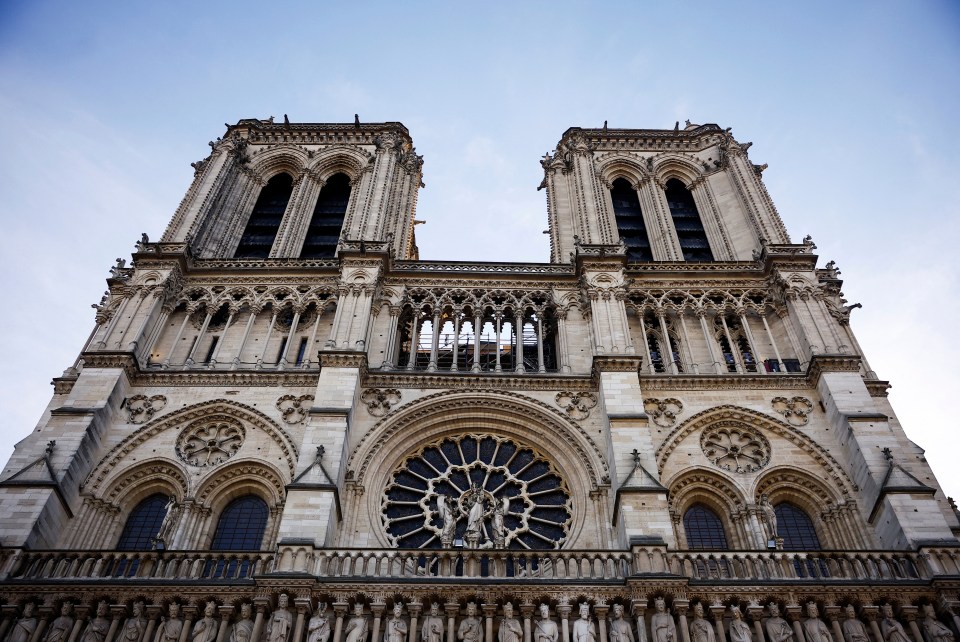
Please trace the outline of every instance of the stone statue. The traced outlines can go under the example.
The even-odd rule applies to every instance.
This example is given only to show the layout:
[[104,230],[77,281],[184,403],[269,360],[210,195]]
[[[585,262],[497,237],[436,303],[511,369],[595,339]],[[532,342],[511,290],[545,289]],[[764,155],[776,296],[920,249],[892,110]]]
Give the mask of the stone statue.
[[308,621],[308,631],[307,642],[327,642],[331,634],[331,629],[329,619],[326,614],[327,606],[325,602],[319,603],[315,615]]
[[444,625],[442,617],[440,615],[440,605],[435,602],[431,604],[429,615],[425,616],[423,622],[421,630],[421,636],[422,642],[443,642],[444,632]]
[[763,524],[765,528],[766,538],[768,542],[777,538],[778,528],[776,514],[774,508],[771,504],[767,494],[762,494],[759,502],[759,506],[763,519]]
[[155,538],[155,542],[162,542],[166,544],[172,543],[173,529],[176,523],[180,513],[180,506],[175,497],[171,495],[165,507],[165,515],[160,527]]
[[534,633],[534,642],[557,642],[559,635],[557,624],[549,618],[549,606],[544,603],[540,603],[539,610],[541,618],[537,621]]
[[935,612],[932,605],[927,604],[923,607],[925,616],[921,626],[931,642],[954,642],[955,637],[951,630],[942,623],[936,619]]
[[694,605],[694,618],[690,624],[689,631],[691,642],[715,642],[715,635],[714,630],[710,623],[704,617],[704,611],[702,603],[699,602]]
[[451,548],[455,534],[457,509],[453,498],[439,493],[437,500],[437,507],[442,521],[441,536],[441,546],[445,548]]
[[140,642],[145,630],[147,622],[143,614],[144,604],[142,601],[136,601],[132,607],[132,616],[125,621],[122,632],[120,634],[122,642]]
[[885,642],[910,642],[910,638],[907,635],[901,623],[894,618],[892,605],[887,604],[882,607],[882,612],[883,618],[880,624],[881,633]]
[[348,622],[344,630],[345,642],[365,642],[368,634],[368,623],[363,613],[363,605],[360,601],[354,604],[354,611],[353,615]]
[[486,538],[485,527],[483,521],[486,515],[484,496],[481,490],[475,486],[472,490],[470,495],[465,536],[469,547],[475,547],[481,540]]
[[506,529],[505,528],[505,517],[509,510],[510,502],[509,498],[504,497],[496,501],[496,505],[492,514],[491,525],[494,547],[498,549],[505,548]]
[[857,617],[855,608],[851,603],[845,607],[846,619],[842,625],[842,630],[847,642],[869,642],[870,639],[865,626]]
[[100,601],[97,607],[96,616],[89,621],[80,639],[80,642],[104,642],[111,623],[107,617],[108,611],[108,604],[104,601]]
[[807,603],[807,618],[803,625],[806,642],[834,642],[831,632],[827,626],[820,617],[816,603],[811,601]]
[[31,602],[24,604],[22,615],[17,621],[7,638],[7,642],[28,642],[36,630],[38,623],[37,619],[34,615],[35,609],[35,605]]
[[573,623],[572,642],[597,642],[597,635],[595,626],[589,615],[589,604],[580,602],[579,609],[580,618]]
[[73,607],[71,602],[66,601],[62,604],[60,615],[51,624],[44,638],[44,642],[67,642],[73,626],[74,618],[71,616]]
[[731,622],[729,628],[729,634],[730,642],[753,642],[751,627],[747,623],[743,621],[741,610],[735,606],[730,606],[731,618]]
[[240,619],[233,625],[230,636],[229,642],[251,642],[252,632],[253,634],[254,623],[251,618],[252,614],[252,607],[250,603],[243,603],[240,609]]
[[665,601],[661,598],[656,598],[655,603],[655,612],[651,619],[651,630],[652,642],[675,642],[677,639],[676,626],[673,618],[670,614],[666,612]]
[[161,616],[161,621],[155,638],[155,642],[178,642],[183,627],[183,623],[179,616],[180,610],[179,604],[172,602],[168,608],[168,617]]
[[218,631],[218,623],[214,616],[216,612],[216,604],[212,601],[208,601],[204,610],[204,617],[197,621],[194,625],[192,632],[192,638],[193,642],[215,642]]
[[267,642],[289,642],[292,634],[293,624],[293,617],[288,608],[288,596],[282,592],[278,597],[277,607],[271,615],[266,628],[266,638]]
[[793,631],[789,623],[780,616],[779,608],[775,603],[771,602],[768,606],[770,616],[766,624],[767,634],[770,642],[786,642],[793,639]]
[[[458,629],[457,639],[466,642],[480,642],[483,638],[483,632],[480,620],[476,617],[477,613],[477,608],[475,603],[471,602],[467,604],[467,616],[462,620]],[[477,499],[475,503],[482,505],[482,499]]]
[[630,623],[624,619],[624,608],[622,604],[614,604],[612,619],[609,625],[609,642],[635,642]]
[[406,642],[408,631],[408,625],[402,618],[403,605],[399,601],[394,604],[392,616],[386,621],[383,642]]
[[521,624],[514,616],[513,605],[509,601],[503,605],[503,612],[504,616],[501,621],[497,638],[498,642],[521,642],[523,638],[523,633]]

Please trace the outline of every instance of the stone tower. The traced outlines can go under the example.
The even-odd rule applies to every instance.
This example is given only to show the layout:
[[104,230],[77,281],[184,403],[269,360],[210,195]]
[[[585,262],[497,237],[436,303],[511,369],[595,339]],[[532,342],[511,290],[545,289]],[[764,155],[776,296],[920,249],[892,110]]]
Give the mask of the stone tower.
[[[306,618],[319,602],[333,608],[332,642],[361,642],[361,619],[371,615],[372,636],[402,630],[384,614],[398,604],[412,642],[480,630],[490,642],[496,625],[502,642],[532,642],[535,602],[560,621],[563,642],[594,632],[604,642],[627,642],[622,636],[704,642],[711,636],[743,639],[741,610],[754,619],[753,635],[777,642],[780,623],[801,642],[831,628],[835,642],[863,631],[887,640],[897,626],[947,642],[943,630],[955,629],[958,518],[915,444],[907,438],[848,324],[850,312],[833,262],[820,267],[812,239],[792,243],[747,149],[716,124],[661,130],[571,128],[542,160],[551,246],[549,263],[485,264],[419,260],[413,226],[423,163],[401,123],[303,124],[248,119],[231,126],[196,168],[194,180],[159,242],[142,237],[130,265],[116,264],[80,360],[54,381],[54,395],[35,430],[18,444],[0,479],[0,581],[4,583],[0,639],[31,642],[67,625],[52,618],[69,601],[96,631],[98,601],[107,600],[114,626],[98,642],[114,642],[120,625],[127,639],[224,640],[228,631],[255,642],[303,642],[325,614]],[[570,622],[573,598],[587,621]],[[847,605],[854,611],[842,630],[838,612]]]

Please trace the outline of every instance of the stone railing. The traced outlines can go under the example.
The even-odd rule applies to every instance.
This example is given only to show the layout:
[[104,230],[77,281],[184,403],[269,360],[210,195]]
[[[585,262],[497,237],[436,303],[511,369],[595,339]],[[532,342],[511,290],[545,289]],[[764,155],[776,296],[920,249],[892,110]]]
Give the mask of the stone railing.
[[960,547],[926,547],[911,551],[671,551],[661,544],[635,545],[629,551],[574,550],[527,551],[316,548],[308,544],[284,543],[276,551],[228,552],[198,551],[71,551],[0,549],[0,580],[17,581],[136,580],[237,581],[275,573],[311,575],[321,579],[347,581],[381,578],[431,581],[466,578],[487,578],[518,582],[549,582],[620,583],[631,577],[656,577],[694,582],[759,581],[785,584],[819,582],[844,583],[922,583],[937,577],[960,577]]

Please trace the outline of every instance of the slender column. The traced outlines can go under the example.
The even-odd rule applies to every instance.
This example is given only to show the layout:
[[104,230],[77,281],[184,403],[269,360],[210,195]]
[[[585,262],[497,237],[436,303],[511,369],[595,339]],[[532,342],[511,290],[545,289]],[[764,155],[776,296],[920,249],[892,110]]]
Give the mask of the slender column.
[[829,352],[828,346],[826,345],[826,341],[823,335],[820,331],[819,325],[809,305],[809,296],[805,296],[801,295],[800,298],[803,303],[803,306],[806,311],[812,330],[819,339],[821,350],[825,353]]
[[[147,617],[147,625],[142,640],[145,642],[153,642],[153,636],[155,628],[161,612],[161,606],[152,604],[146,607]],[[67,642],[74,642],[75,636],[71,635],[71,639]]]
[[502,317],[500,312],[495,312],[496,326],[495,330],[496,332],[495,341],[496,349],[495,372],[499,373],[502,372],[501,361],[500,342]]
[[[2,607],[3,618],[0,624],[0,640],[4,640],[7,633],[11,625],[15,621],[16,615],[16,606],[7,604]],[[77,628],[77,624],[75,620],[74,628]],[[525,642],[529,642],[529,640],[525,640]]]
[[561,372],[568,373],[572,370],[568,362],[568,339],[566,327],[566,320],[565,313],[562,313],[562,316],[558,314],[557,319],[557,337],[559,344],[557,352],[558,362]]
[[693,355],[692,346],[689,337],[684,314],[682,308],[678,313],[679,323],[687,351],[690,357],[690,364],[694,374],[696,375],[700,374],[699,365]]
[[221,338],[216,347],[209,363],[208,366],[211,369],[215,368],[220,353],[226,341],[227,333],[231,326],[231,324],[234,318],[234,312],[230,311],[222,333]]
[[655,374],[655,368],[649,347],[649,340],[648,342],[646,327],[644,319],[645,313],[641,310],[638,315],[641,329],[642,341],[644,348],[644,354],[646,358],[647,368],[651,374]]
[[[148,305],[148,311],[143,317],[138,326],[137,329],[129,343],[127,349],[134,352],[134,353],[139,352],[139,346],[143,335],[146,329],[148,323],[152,317],[156,308],[151,309]],[[151,292],[144,292],[143,297],[144,301],[147,297],[156,298],[151,296]],[[142,306],[143,300],[138,307],[137,312],[139,312]]]
[[786,372],[785,364],[784,363],[773,335],[769,326],[766,316],[766,311],[763,311],[759,314],[761,319],[777,360],[780,373]]
[[[305,598],[298,598],[293,601],[297,608],[297,620],[293,627],[293,642],[300,642],[303,638],[303,619],[310,610],[311,603],[309,597]],[[377,639],[376,635],[374,635],[373,640]]]
[[212,317],[212,313],[208,310],[198,335],[196,339],[193,343],[184,363],[184,369],[194,365],[194,355],[204,337],[204,335],[209,325],[209,323]]
[[433,372],[437,370],[437,362],[439,345],[440,331],[441,312],[439,309],[435,309],[432,321],[433,328],[432,329],[433,333],[431,347],[430,358],[427,369],[428,372]]
[[338,293],[334,317],[331,327],[331,331],[325,346],[329,348],[338,348],[338,338],[340,321],[347,303],[346,300],[349,293],[348,288],[339,288]]
[[[716,642],[726,642],[726,635],[724,627],[724,617],[725,607],[721,605],[717,606],[710,606],[709,609],[713,616],[715,625],[716,637]],[[835,642],[843,642],[843,640],[841,639]]]
[[915,642],[926,642],[916,622],[918,607],[911,605],[904,605],[906,606],[901,606],[900,611],[902,617],[907,620],[908,626],[914,638]]
[[191,311],[189,309],[185,309],[185,315],[180,327],[175,337],[168,353],[166,357],[161,364],[163,368],[169,367],[171,359],[177,347],[191,315]]
[[[379,642],[380,638],[380,632],[382,616],[385,609],[385,604],[372,603],[370,607],[374,617],[373,622],[371,638],[371,642]],[[299,642],[299,640],[295,638],[294,642]]]
[[182,610],[184,617],[184,621],[178,642],[186,642],[191,632],[193,621],[197,614],[197,606],[183,606]]
[[237,369],[241,362],[242,354],[249,336],[250,331],[255,321],[257,315],[257,311],[251,311],[247,321],[241,341],[236,354],[232,359],[231,368],[233,370]]
[[721,361],[717,356],[713,341],[706,322],[706,311],[700,308],[697,313],[708,349],[713,366],[716,374],[723,374],[725,367],[725,363],[721,363]]
[[[301,366],[303,369],[307,369],[312,361],[313,347],[316,343],[316,336],[318,331],[320,320],[323,315],[324,308],[316,304],[316,316],[312,330],[310,335],[305,353],[303,362]],[[396,333],[396,325],[394,322],[394,336]]]
[[480,355],[480,351],[481,343],[480,339],[481,335],[483,318],[482,317],[482,311],[475,309],[474,324],[474,362],[471,368],[472,372],[481,372]]
[[[131,322],[135,320],[141,309],[147,293],[142,290],[137,290],[131,296],[131,298],[136,297],[138,301],[134,310],[130,317]],[[125,339],[129,331],[131,326],[128,324],[121,333],[116,345],[117,348],[122,348]],[[142,321],[138,330],[138,334],[144,322]]]
[[740,374],[744,374],[744,367],[742,363],[741,356],[739,353],[739,346],[733,342],[732,338],[725,320],[725,315],[721,312],[719,315],[724,333],[734,361],[737,372]]
[[484,613],[485,629],[485,642],[493,642],[493,619],[496,613],[497,604],[482,604],[481,607]]
[[792,625],[796,642],[805,642],[805,638],[802,626],[801,625],[800,618],[802,607],[798,605],[788,605],[786,608],[786,614]]
[[37,609],[38,613],[38,623],[37,627],[28,642],[36,642],[42,640],[47,627],[53,615],[53,608],[42,606]]
[[876,642],[885,642],[877,621],[879,610],[879,606],[864,606],[861,611],[863,616],[868,620],[870,628]]
[[830,624],[833,636],[835,642],[844,642],[845,638],[839,621],[840,606],[827,606],[825,610],[826,612],[826,616]]
[[218,606],[219,613],[221,617],[221,621],[219,625],[216,640],[216,642],[224,642],[228,631],[230,627],[229,626],[231,616],[234,610],[233,606],[226,605],[226,606]]
[[[333,642],[342,642],[343,619],[347,609],[348,605],[347,603],[334,603],[335,623],[333,637]],[[252,639],[255,641],[261,639],[255,635]]]
[[106,636],[105,637],[104,642],[112,642],[119,626],[126,613],[126,605],[111,605],[110,609],[112,614],[111,623]]
[[683,642],[690,642],[689,627],[687,619],[687,612],[689,604],[689,600],[674,600],[674,606],[681,634],[681,638]]
[[523,621],[523,642],[532,642],[532,617],[534,610],[534,605],[530,603],[524,603],[520,605],[520,609]]
[[598,316],[599,305],[593,305],[598,299],[598,294],[595,290],[588,293],[591,301],[590,312],[590,326],[593,330],[593,338],[596,354],[604,354],[606,350],[604,345],[601,344],[602,336],[600,328],[600,322]]
[[[85,622],[85,617],[83,617],[79,614],[79,610],[76,605],[74,608],[74,613],[76,616],[73,626],[68,637],[67,642],[74,642],[78,637]],[[86,615],[88,607],[83,607],[82,611],[84,616]],[[148,629],[151,624],[155,624],[155,620],[148,622]],[[0,631],[0,639],[3,639],[3,631]],[[149,637],[144,639],[149,640]]]
[[562,642],[570,642],[569,617],[571,610],[571,606],[567,605],[558,605],[557,612],[561,619]]
[[410,353],[406,370],[414,370],[415,368],[419,346],[420,335],[419,310],[414,310],[412,323],[411,338]]
[[679,374],[679,370],[675,359],[674,358],[671,344],[665,317],[667,312],[662,308],[660,308],[656,311],[656,315],[659,321],[664,343],[665,345],[661,346],[661,350],[665,350],[669,358],[669,369],[672,374]]
[[608,639],[607,632],[607,615],[609,610],[609,606],[594,606],[593,610],[597,617],[598,625],[598,633],[600,641],[605,641]]
[[[146,336],[142,346],[140,344],[140,333],[135,338],[134,342],[132,342],[133,349],[138,359],[144,359],[144,355],[146,356],[145,360],[148,361],[153,347],[160,333],[165,326],[171,311],[168,307],[161,305],[159,317],[157,321]],[[146,332],[146,324],[149,320],[149,315],[145,320],[140,332]]]
[[102,339],[98,343],[99,349],[104,349],[109,342],[109,338],[115,329],[130,303],[131,300],[134,295],[133,293],[128,296],[124,296],[123,301],[117,309],[113,316],[108,323]]
[[748,607],[748,613],[754,625],[754,637],[756,642],[764,642],[765,638],[762,623],[763,609],[759,606],[754,607]]
[[295,310],[290,329],[283,353],[278,360],[277,369],[282,371],[288,363],[288,358],[297,328],[300,316],[300,311]]
[[[396,306],[389,306],[389,318],[387,334],[387,339],[384,351],[384,358],[381,364],[381,369],[393,369],[394,363],[394,355],[398,330],[398,325],[400,308]],[[320,321],[318,316],[317,322]]]
[[456,642],[456,633],[455,620],[459,613],[459,604],[455,602],[451,603],[449,602],[444,604],[444,609],[447,615],[448,620],[447,631],[447,642]]
[[410,624],[408,636],[408,642],[418,642],[420,632],[418,626],[418,620],[422,606],[420,603],[408,603],[407,609],[410,614]]
[[523,363],[523,340],[522,336],[523,332],[523,311],[517,311],[515,318],[516,349],[514,362],[515,368],[515,372],[520,373],[526,372]]
[[546,371],[544,360],[543,337],[543,331],[542,312],[537,314],[537,347],[538,369],[538,373],[545,373]]
[[632,603],[632,610],[635,618],[637,635],[636,642],[647,642],[645,615],[646,605],[646,600],[634,600]]
[[759,347],[753,335],[746,316],[745,311],[741,310],[738,313],[740,321],[746,335],[747,340],[753,354],[755,363],[758,373],[767,374],[766,369],[763,365],[765,361],[759,350]]
[[814,307],[820,320],[820,326],[828,329],[830,335],[834,341],[834,352],[839,353],[843,353],[842,346],[842,339],[837,330],[837,320],[829,313],[823,300],[823,296],[819,294],[815,294],[813,298],[815,302]]
[[454,330],[453,353],[452,363],[450,369],[452,371],[458,371],[459,338],[460,334],[461,311],[455,309],[453,313]]
[[254,604],[256,612],[253,629],[251,636],[251,640],[256,641],[261,640],[263,631],[263,624],[266,607],[269,602],[269,598],[263,597],[254,598]]
[[261,368],[266,358],[269,345],[271,339],[277,316],[277,312],[275,309],[272,314],[268,330],[263,347],[262,347],[260,356],[257,360],[255,367],[257,369]]

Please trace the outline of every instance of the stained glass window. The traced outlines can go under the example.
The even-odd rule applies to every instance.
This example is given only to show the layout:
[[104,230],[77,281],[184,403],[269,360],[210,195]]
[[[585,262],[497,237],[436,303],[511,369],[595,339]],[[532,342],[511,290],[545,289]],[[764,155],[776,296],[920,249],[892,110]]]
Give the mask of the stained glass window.
[[257,496],[248,495],[234,500],[225,508],[219,519],[211,548],[215,550],[259,550],[262,544],[268,515],[268,508],[265,502]]
[[707,549],[714,550],[727,548],[727,542],[722,523],[719,518],[712,510],[701,504],[695,504],[686,511],[683,518],[685,532],[689,549]]
[[116,548],[122,550],[150,550],[153,544],[152,540],[158,533],[166,513],[166,507],[169,497],[163,494],[157,493],[141,501],[133,510],[127,520]]

